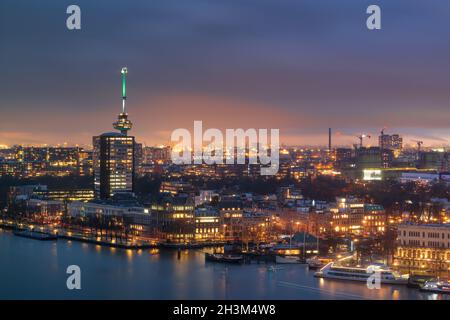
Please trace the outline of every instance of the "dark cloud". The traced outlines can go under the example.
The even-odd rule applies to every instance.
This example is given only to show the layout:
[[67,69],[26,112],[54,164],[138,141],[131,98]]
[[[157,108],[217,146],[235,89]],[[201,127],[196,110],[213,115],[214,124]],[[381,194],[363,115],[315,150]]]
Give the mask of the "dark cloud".
[[[0,92],[0,124],[1,138],[10,143],[29,133],[33,138],[60,142],[61,137],[75,143],[89,143],[89,136],[108,129],[120,107],[119,69],[126,64],[129,69],[129,113],[136,119],[135,132],[141,139],[150,143],[162,141],[161,132],[169,132],[181,118],[180,124],[192,123],[199,116],[214,124],[217,114],[223,114],[223,107],[237,113],[248,105],[252,112],[244,112],[239,119],[224,116],[218,125],[232,127],[245,124],[249,127],[269,126],[272,119],[290,143],[320,143],[329,125],[345,133],[347,141],[357,132],[376,131],[384,125],[406,135],[437,136],[426,130],[438,130],[445,142],[450,135],[448,108],[450,101],[450,43],[448,39],[450,3],[444,0],[379,0],[375,1],[357,0],[346,1],[324,0],[147,0],[122,1],[102,0],[76,0],[82,11],[82,31],[68,31],[65,27],[66,7],[74,1],[3,0],[0,5],[0,66],[3,76]],[[370,32],[365,27],[365,8],[374,2],[382,7],[382,31]],[[167,96],[182,97],[203,96],[202,105],[195,109],[191,98],[183,107],[183,99],[173,99],[167,104]],[[7,132],[21,132],[9,138]],[[165,108],[158,106],[164,100]]]

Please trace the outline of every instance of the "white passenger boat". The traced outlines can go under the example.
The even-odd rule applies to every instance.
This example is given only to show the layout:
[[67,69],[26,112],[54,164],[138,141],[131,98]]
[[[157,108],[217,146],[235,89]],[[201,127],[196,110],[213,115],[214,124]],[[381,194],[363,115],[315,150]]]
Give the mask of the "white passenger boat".
[[316,277],[344,280],[367,282],[368,278],[375,273],[380,273],[380,282],[383,284],[408,284],[408,276],[402,276],[385,266],[379,265],[370,265],[366,267],[352,267],[338,266],[333,263],[335,262],[330,262],[317,272],[315,274]]

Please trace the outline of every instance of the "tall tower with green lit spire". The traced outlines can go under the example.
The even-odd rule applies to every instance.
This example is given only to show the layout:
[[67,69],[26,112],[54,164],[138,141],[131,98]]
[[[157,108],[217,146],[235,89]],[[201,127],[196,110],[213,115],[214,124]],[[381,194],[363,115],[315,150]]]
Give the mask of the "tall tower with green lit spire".
[[126,98],[127,100],[126,91],[126,78],[128,71],[127,72],[127,67],[123,67],[121,71],[122,85],[122,112],[118,115],[118,119],[117,121],[113,123],[113,127],[117,130],[119,130],[122,134],[127,135],[127,132],[132,128],[132,124],[130,120],[128,119],[128,115],[126,112]]

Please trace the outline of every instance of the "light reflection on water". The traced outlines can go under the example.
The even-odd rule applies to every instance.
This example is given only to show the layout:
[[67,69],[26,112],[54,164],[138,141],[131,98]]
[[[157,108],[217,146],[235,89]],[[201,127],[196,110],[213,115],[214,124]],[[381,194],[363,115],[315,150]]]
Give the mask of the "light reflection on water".
[[[199,250],[182,250],[178,260],[177,250],[160,250],[156,249],[135,251],[104,247],[71,241],[43,242],[13,236],[10,232],[2,231],[0,235],[0,299],[397,299],[448,299],[449,297],[436,294],[426,294],[414,289],[409,289],[403,286],[384,286],[379,290],[368,290],[364,283],[357,283],[314,278],[312,272],[302,265],[273,265],[269,264],[233,265],[205,263],[203,251]],[[66,289],[66,267],[73,264],[79,265],[82,272],[82,291],[70,291]]]

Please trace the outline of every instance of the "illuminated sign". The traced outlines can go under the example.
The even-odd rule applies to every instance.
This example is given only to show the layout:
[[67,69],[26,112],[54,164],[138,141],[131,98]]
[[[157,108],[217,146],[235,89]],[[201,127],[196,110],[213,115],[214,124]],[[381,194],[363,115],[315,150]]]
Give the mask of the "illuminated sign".
[[382,180],[382,175],[381,170],[367,169],[365,170],[363,170],[363,180],[368,181],[378,180]]

